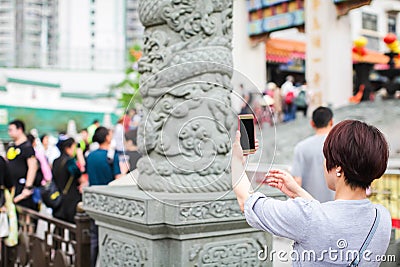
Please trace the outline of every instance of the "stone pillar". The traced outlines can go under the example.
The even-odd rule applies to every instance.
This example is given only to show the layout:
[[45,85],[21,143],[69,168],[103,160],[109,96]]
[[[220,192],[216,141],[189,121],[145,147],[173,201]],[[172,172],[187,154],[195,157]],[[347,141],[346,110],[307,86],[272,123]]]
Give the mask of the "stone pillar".
[[350,21],[348,15],[337,17],[336,8],[332,0],[306,0],[305,10],[306,18],[307,45],[306,66],[306,77],[309,88],[315,92],[312,102],[312,109],[322,104],[337,107],[348,104],[348,100],[352,93],[352,51],[351,30]]
[[175,0],[154,1],[150,0],[141,0],[139,6],[140,19],[145,27],[144,44],[144,55],[139,64],[141,75],[141,92],[143,99],[144,115],[138,131],[138,146],[144,156],[138,163],[139,175],[138,186],[145,191],[168,192],[217,192],[226,191],[230,189],[229,166],[230,137],[234,126],[234,115],[231,109],[230,99],[232,68],[231,42],[232,38],[232,0],[181,1]]
[[269,251],[272,247],[271,236],[248,226],[240,210],[235,196],[231,189],[230,162],[231,138],[237,123],[230,106],[232,67],[231,42],[232,38],[232,0],[140,0],[139,7],[141,20],[145,27],[144,53],[139,66],[141,77],[140,91],[143,97],[144,116],[139,127],[138,143],[144,155],[138,164],[139,173],[138,186],[114,186],[92,187],[85,189],[83,200],[85,209],[99,227],[99,259],[101,266],[270,266],[270,262],[264,262],[258,259],[258,252],[267,247]]

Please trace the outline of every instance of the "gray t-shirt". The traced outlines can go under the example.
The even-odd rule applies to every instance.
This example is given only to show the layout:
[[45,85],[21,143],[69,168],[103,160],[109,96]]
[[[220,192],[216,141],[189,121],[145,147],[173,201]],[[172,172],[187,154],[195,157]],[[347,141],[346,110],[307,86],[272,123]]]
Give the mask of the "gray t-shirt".
[[324,159],[323,150],[323,146],[327,135],[314,135],[302,141],[296,145],[294,152],[294,158],[291,172],[293,176],[302,177],[302,187],[314,197],[317,201],[324,202],[334,200],[335,192],[329,189],[324,178],[324,170],[323,163]]
[[[269,232],[275,235],[291,239],[295,241],[292,251],[285,256],[293,261],[293,266],[345,266],[352,261],[354,253],[359,251],[371,228],[375,217],[375,207],[380,211],[380,218],[377,229],[364,255],[361,259],[359,266],[379,266],[379,257],[385,253],[389,244],[391,229],[391,217],[388,211],[381,205],[372,204],[368,199],[358,200],[338,200],[321,203],[315,200],[308,200],[301,198],[290,199],[285,201],[269,198],[260,193],[256,192],[249,197],[245,204],[245,217],[250,226]],[[279,261],[275,257],[273,261]]]

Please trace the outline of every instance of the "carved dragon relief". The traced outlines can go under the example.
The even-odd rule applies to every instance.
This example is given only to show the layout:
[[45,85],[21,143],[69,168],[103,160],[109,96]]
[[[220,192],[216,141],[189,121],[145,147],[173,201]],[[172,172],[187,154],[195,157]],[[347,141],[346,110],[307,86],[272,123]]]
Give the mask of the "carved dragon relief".
[[[232,5],[231,1],[203,0],[205,1],[187,0],[153,1],[142,0],[139,5],[141,18],[146,27],[144,43],[144,55],[139,64],[139,70],[142,74],[140,92],[143,97],[143,119],[138,131],[138,147],[145,156],[138,162],[139,176],[139,188],[152,191],[189,192],[229,191],[230,184],[227,180],[229,170],[230,134],[234,119],[230,106],[230,99],[232,68],[231,41]],[[151,17],[154,23],[145,17]],[[148,5],[156,5],[156,8]]]

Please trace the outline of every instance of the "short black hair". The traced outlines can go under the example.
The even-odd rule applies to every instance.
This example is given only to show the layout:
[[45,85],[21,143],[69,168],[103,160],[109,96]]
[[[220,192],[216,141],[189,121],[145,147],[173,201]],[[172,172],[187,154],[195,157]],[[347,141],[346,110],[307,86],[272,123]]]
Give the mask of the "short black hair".
[[47,136],[48,136],[48,134],[44,134],[40,136],[40,141],[43,143],[44,138]]
[[72,137],[68,137],[68,138],[64,140],[60,140],[57,145],[57,146],[61,152],[65,152],[66,147],[67,148],[70,148],[75,142],[75,141]]
[[133,145],[137,145],[137,133],[138,129],[136,128],[132,130],[129,130],[129,131],[125,133],[125,139],[127,140],[131,140],[133,144]]
[[28,134],[27,137],[28,141],[33,145],[34,141],[35,143],[35,138],[32,134]]
[[345,183],[353,189],[357,188],[361,188],[365,189],[369,187],[374,179],[380,178],[384,173],[386,169],[389,156],[389,146],[383,134],[375,127],[360,121],[354,120],[346,120],[339,123],[331,130],[326,139],[324,144],[323,151],[326,162],[326,169],[329,171],[339,166],[342,168],[345,178]]
[[106,138],[109,133],[109,129],[108,129],[105,127],[101,126],[96,129],[92,139],[93,142],[98,142],[96,143],[103,144],[106,140]]
[[9,123],[9,125],[15,125],[17,129],[22,129],[23,132],[25,132],[25,125],[23,121],[16,119],[18,120],[14,120]]
[[312,116],[312,120],[314,123],[316,128],[322,128],[326,127],[333,117],[333,113],[331,109],[327,107],[323,107],[321,106],[319,107],[313,111]]

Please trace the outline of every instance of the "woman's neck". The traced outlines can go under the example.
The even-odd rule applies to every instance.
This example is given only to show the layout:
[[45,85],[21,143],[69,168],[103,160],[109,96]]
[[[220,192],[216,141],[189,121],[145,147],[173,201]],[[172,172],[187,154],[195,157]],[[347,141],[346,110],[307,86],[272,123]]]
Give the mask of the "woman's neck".
[[110,146],[108,143],[103,143],[99,145],[99,149],[106,150],[108,150]]
[[353,189],[348,185],[344,182],[344,178],[341,178],[336,185],[335,201],[336,200],[360,200],[365,199],[367,198],[366,191],[365,189],[357,187],[358,188]]

